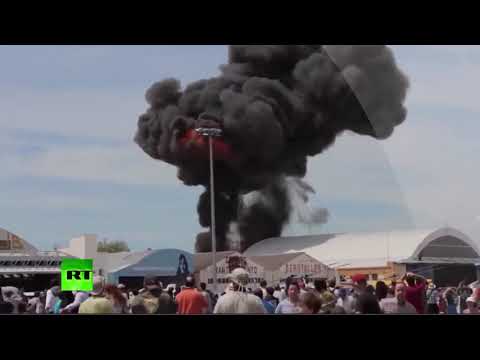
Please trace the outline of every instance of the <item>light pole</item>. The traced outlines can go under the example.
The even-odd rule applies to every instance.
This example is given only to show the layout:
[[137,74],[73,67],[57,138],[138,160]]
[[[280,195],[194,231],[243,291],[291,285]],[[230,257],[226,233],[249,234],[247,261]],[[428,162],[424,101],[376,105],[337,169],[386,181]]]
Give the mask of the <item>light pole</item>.
[[214,176],[214,168],[213,145],[213,137],[221,137],[223,132],[221,129],[215,128],[198,128],[194,130],[203,136],[208,137],[209,143],[209,152],[210,174],[210,186],[211,220],[211,228],[212,250],[213,281],[213,285],[214,293],[217,294],[217,279],[216,256],[216,237],[215,206],[215,199]]

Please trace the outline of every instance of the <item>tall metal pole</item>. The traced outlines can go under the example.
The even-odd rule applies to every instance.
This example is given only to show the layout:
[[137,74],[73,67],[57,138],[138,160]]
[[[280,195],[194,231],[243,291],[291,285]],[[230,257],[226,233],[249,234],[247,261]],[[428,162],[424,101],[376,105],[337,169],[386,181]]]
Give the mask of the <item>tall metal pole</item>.
[[211,228],[212,250],[213,277],[213,284],[214,294],[218,293],[217,292],[217,279],[216,256],[216,239],[215,202],[214,176],[213,142],[212,136],[209,136],[209,143],[210,165],[210,188],[211,192],[210,196],[211,208]]

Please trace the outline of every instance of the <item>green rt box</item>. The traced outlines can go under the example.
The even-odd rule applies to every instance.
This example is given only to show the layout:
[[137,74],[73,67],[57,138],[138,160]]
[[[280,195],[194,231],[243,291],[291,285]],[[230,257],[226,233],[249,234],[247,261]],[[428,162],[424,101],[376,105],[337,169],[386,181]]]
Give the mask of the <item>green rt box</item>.
[[88,292],[93,291],[93,259],[72,259],[68,258],[62,260],[61,267],[60,266],[61,274],[61,291],[84,291]]

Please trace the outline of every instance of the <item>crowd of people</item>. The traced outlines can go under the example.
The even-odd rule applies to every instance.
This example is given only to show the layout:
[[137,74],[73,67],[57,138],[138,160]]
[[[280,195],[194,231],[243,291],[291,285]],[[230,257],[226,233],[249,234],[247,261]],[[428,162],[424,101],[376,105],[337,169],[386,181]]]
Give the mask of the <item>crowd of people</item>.
[[92,292],[72,292],[62,291],[57,280],[53,281],[50,288],[45,291],[36,293],[29,299],[16,287],[1,287],[0,314],[171,314],[190,315],[213,314],[404,314],[479,314],[480,290],[477,283],[468,285],[462,281],[457,288],[439,288],[418,274],[406,273],[400,280],[389,285],[381,281],[377,282],[375,287],[368,285],[367,276],[355,275],[350,280],[339,283],[322,279],[307,282],[305,279],[287,278],[283,287],[279,285],[272,287],[262,280],[259,288],[253,290],[247,287],[250,281],[248,272],[242,268],[238,268],[229,275],[229,284],[222,294],[216,295],[209,291],[205,283],[197,284],[193,276],[187,276],[183,286],[165,289],[160,281],[154,277],[145,277],[143,287],[140,291],[129,290],[123,285],[108,284],[102,276],[94,276]]

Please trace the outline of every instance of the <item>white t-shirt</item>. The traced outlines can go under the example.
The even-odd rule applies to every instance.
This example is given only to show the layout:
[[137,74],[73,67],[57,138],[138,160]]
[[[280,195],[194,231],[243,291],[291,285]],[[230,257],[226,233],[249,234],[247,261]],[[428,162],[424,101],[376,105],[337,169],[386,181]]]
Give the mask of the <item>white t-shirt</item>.
[[408,302],[405,302],[404,306],[399,304],[397,299],[395,298],[386,298],[381,300],[379,305],[380,305],[381,310],[386,314],[417,314],[417,312],[414,306]]
[[302,310],[299,304],[300,303],[295,304],[290,301],[290,299],[286,299],[280,302],[275,311],[276,314],[298,314],[302,312]]
[[266,310],[260,298],[252,294],[245,293],[236,291],[230,291],[218,299],[217,303],[214,310],[214,314],[267,314]]
[[355,312],[355,307],[354,309],[355,303],[355,302],[352,296],[346,296],[345,299],[339,298],[338,299],[336,305],[342,307],[348,315]]
[[33,298],[28,301],[29,308],[30,307],[34,307],[35,310],[34,311],[35,314],[43,314],[45,309],[44,310],[44,305],[37,296]]
[[46,297],[45,310],[48,314],[48,312],[53,312],[53,308],[55,304],[58,301],[58,297],[54,295],[51,289],[50,288],[47,292]]
[[263,300],[264,299],[266,298],[268,294],[266,289],[265,288],[261,288],[263,296]]

